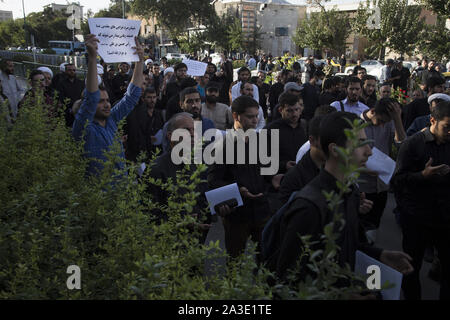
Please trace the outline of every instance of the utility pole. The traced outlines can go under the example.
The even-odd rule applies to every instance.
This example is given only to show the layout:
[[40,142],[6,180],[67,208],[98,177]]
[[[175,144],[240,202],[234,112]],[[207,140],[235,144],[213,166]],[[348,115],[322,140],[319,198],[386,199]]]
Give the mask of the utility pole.
[[125,5],[124,0],[122,0],[122,4],[123,14],[123,19],[125,19]]
[[24,29],[25,39],[26,47],[28,47],[27,31],[26,30],[26,17],[25,13],[24,0],[22,0],[23,11],[24,17]]

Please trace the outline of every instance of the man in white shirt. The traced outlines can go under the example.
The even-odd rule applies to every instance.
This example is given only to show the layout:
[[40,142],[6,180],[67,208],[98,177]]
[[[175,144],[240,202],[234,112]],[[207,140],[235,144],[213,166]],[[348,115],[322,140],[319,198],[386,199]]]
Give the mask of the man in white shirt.
[[[253,88],[254,85],[249,82],[242,82],[241,85],[241,91],[240,89],[241,95],[243,95],[248,96],[253,98],[254,93]],[[264,117],[264,115],[263,110],[261,106],[259,106],[258,117],[258,122],[255,130],[259,130],[264,128],[266,123]]]
[[368,106],[359,101],[359,99],[362,93],[362,82],[359,78],[355,77],[351,77],[347,79],[346,84],[347,96],[345,100],[339,101],[335,101],[330,105],[339,111],[343,111],[353,113],[359,116],[365,111],[370,108]]
[[[235,99],[241,95],[241,86],[242,82],[246,82],[250,80],[251,73],[249,69],[247,67],[243,67],[239,69],[238,74],[238,83],[237,83],[233,86],[231,90],[232,96],[232,101],[236,100]],[[259,93],[258,88],[256,85],[252,84],[253,88],[253,97],[259,104]]]
[[3,93],[8,99],[10,108],[10,112],[12,119],[16,120],[18,109],[18,105],[25,91],[19,84],[14,74],[14,64],[12,60],[4,60],[1,65],[0,80],[3,89]]

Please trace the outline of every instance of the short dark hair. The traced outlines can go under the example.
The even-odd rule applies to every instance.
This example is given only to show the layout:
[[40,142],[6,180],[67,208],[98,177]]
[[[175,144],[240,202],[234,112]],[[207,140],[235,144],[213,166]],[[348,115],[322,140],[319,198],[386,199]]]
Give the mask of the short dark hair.
[[250,81],[251,83],[256,85],[258,81],[259,77],[257,76],[252,76],[250,79]]
[[180,92],[180,102],[184,102],[185,98],[185,96],[190,94],[197,93],[200,95],[199,91],[198,90],[191,87],[188,87],[184,89]]
[[431,76],[433,77],[428,78],[426,82],[426,86],[428,90],[436,86],[441,85],[445,83],[445,80],[440,77],[435,76]]
[[357,78],[359,77],[351,76],[346,79],[345,86],[347,88],[353,83],[359,83],[361,88],[363,87],[363,83],[362,83],[361,79]]
[[322,76],[325,76],[325,73],[324,72],[320,70],[316,70],[313,74],[313,77],[317,77],[318,78]]
[[190,87],[194,87],[198,85],[197,84],[196,80],[190,77],[186,77],[188,78],[184,78],[180,83],[181,90],[183,90]]
[[432,111],[431,113],[431,117],[433,117],[436,121],[440,121],[444,119],[446,117],[450,117],[450,102],[448,101],[441,101],[443,102],[439,102]]
[[351,122],[358,118],[356,114],[347,112],[335,112],[325,116],[321,122],[320,127],[320,141],[322,149],[327,159],[329,156],[329,152],[328,148],[329,144],[334,143],[341,147],[345,147],[347,141],[347,137],[345,133],[345,129],[351,129],[351,125],[347,120]]
[[248,83],[254,85],[249,81],[242,81],[240,86],[240,90],[243,90],[246,84]]
[[252,98],[248,96],[240,96],[234,100],[231,107],[233,114],[234,112],[239,115],[245,113],[247,109],[252,108],[259,108],[258,102]]
[[292,72],[292,70],[284,69],[281,71],[281,77],[284,77],[288,75]]
[[360,70],[364,70],[367,74],[367,69],[363,67],[361,67],[357,69],[356,73],[360,71]]
[[151,86],[151,87],[146,88],[144,91],[143,96],[145,97],[146,94],[156,94],[156,92],[155,88]]
[[374,111],[376,115],[389,115],[389,113],[388,108],[390,103],[396,103],[398,102],[394,99],[390,98],[382,98],[376,102],[374,107]]
[[299,101],[299,97],[293,94],[288,92],[283,92],[279,97],[279,107],[281,108],[287,105],[289,106],[293,106],[294,105]]
[[336,108],[333,107],[329,105],[322,105],[318,107],[317,107],[314,113],[314,116],[322,116],[335,112],[337,112]]
[[188,69],[187,65],[185,63],[181,62],[179,63],[177,63],[174,67],[174,71],[176,74],[176,71],[182,68],[184,68]]
[[375,76],[366,74],[363,78],[362,80],[364,84],[366,82],[364,81],[368,81],[372,80],[376,81],[376,77]]
[[30,80],[32,81],[35,76],[38,75],[43,75],[45,74],[41,71],[36,69],[37,70],[33,70],[30,74],[29,77],[29,81]]
[[246,71],[250,73],[250,70],[246,67],[242,67],[238,70],[237,74],[238,73],[239,76],[242,72],[246,72]]
[[320,125],[325,116],[323,115],[319,115],[321,116],[316,116],[310,120],[308,128],[309,135],[312,136],[317,139],[320,138]]
[[301,70],[301,66],[299,62],[297,61],[295,62],[294,62],[292,66],[293,70]]
[[333,78],[326,78],[324,81],[323,85],[323,89],[326,90],[330,89],[334,86],[336,86],[336,83]]

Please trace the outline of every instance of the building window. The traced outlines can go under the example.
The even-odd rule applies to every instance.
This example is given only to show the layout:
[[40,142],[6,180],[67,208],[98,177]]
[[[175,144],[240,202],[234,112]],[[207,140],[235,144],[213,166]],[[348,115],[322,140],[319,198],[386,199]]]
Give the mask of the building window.
[[288,28],[286,27],[279,27],[275,28],[275,36],[288,36]]

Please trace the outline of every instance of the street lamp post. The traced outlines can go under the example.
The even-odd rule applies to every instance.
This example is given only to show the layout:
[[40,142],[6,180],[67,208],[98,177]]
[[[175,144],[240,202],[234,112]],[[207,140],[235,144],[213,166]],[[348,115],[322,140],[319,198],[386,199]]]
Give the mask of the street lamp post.
[[122,4],[123,14],[123,19],[125,19],[125,5],[124,0],[122,0]]
[[24,26],[25,42],[27,48],[28,46],[27,32],[26,29],[26,17],[25,13],[24,0],[22,0],[23,11],[24,17]]

